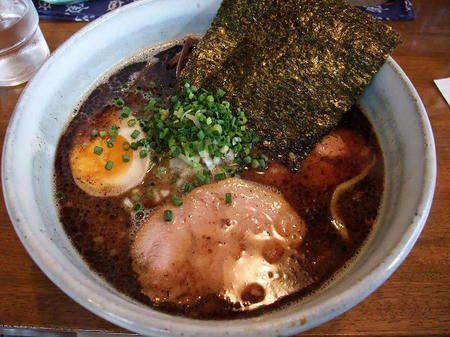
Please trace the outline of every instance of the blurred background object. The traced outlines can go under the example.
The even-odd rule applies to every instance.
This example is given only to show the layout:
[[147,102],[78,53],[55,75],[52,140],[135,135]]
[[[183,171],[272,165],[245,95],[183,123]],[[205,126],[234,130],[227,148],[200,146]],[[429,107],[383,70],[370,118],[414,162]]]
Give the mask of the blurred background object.
[[[138,0],[33,0],[34,3],[42,20],[67,21],[92,21],[104,14]],[[363,10],[380,20],[411,20],[415,18],[415,13],[411,0],[345,0],[349,3],[355,6],[359,6]]]
[[45,2],[54,5],[59,5],[74,4],[88,1],[90,0],[42,0]]
[[31,77],[40,67],[50,54],[49,49],[38,25],[39,21],[38,15],[35,8],[30,0],[0,0],[0,86],[14,86],[28,81]]
[[[72,0],[33,0],[33,1],[41,19],[43,20],[60,21],[92,21],[102,15],[128,4],[139,0],[80,0],[75,0],[76,2]],[[71,3],[61,4],[57,5],[52,2],[60,2],[63,1],[71,1]]]
[[384,4],[390,1],[384,0],[347,0],[345,1],[354,6],[367,6],[380,5]]

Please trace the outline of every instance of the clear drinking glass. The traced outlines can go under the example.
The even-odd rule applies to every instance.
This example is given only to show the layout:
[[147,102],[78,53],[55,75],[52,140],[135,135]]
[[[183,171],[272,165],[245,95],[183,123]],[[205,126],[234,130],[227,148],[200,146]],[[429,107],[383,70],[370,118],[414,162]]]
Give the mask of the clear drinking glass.
[[42,34],[38,24],[39,20],[37,12],[31,0],[0,0],[0,86],[14,86],[28,81],[48,57],[50,53],[46,42]]

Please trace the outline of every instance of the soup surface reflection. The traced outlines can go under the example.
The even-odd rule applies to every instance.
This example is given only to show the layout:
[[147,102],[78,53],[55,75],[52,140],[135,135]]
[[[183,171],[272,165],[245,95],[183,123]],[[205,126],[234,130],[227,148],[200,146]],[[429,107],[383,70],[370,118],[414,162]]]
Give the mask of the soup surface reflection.
[[[169,97],[177,91],[176,66],[172,63],[182,46],[177,45],[130,63],[118,70],[95,88],[81,105],[59,142],[55,163],[55,186],[62,224],[77,250],[90,267],[118,290],[142,303],[166,312],[204,319],[222,319],[256,315],[308,295],[328,281],[356,255],[372,229],[377,216],[384,186],[384,163],[376,136],[369,122],[357,107],[352,107],[336,128],[323,138],[297,171],[292,171],[272,158],[267,158],[264,169],[251,164],[240,172],[225,166],[217,181],[193,189],[195,172],[183,162],[167,156],[139,158],[141,153],[126,148],[133,140],[133,131],[145,132],[129,121],[126,126],[119,117],[123,111],[114,104],[119,96],[137,120],[151,97]],[[116,137],[122,145],[110,146],[108,135],[102,138],[99,130],[108,130],[115,117],[119,125]]]

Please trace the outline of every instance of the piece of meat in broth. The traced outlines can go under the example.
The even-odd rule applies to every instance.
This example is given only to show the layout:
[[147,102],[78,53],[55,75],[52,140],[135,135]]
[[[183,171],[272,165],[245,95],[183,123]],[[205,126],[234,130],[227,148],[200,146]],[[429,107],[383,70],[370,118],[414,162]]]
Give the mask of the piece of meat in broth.
[[295,180],[300,182],[302,185],[318,191],[326,190],[327,188],[334,187],[344,181],[358,174],[370,161],[373,156],[363,137],[351,130],[346,128],[340,128],[332,131],[317,144],[309,156],[305,159]]
[[[184,197],[182,206],[176,208],[171,204],[164,205],[149,217],[136,234],[132,248],[133,267],[137,274],[144,293],[154,302],[170,302],[180,304],[193,304],[205,295],[216,294],[229,302],[244,305],[259,305],[272,303],[280,297],[293,293],[302,287],[296,280],[302,271],[298,261],[299,249],[305,234],[305,224],[295,211],[279,193],[263,185],[236,178],[231,178],[215,183],[197,188]],[[169,208],[174,212],[172,221],[164,221],[163,212]],[[232,198],[231,204],[226,202],[226,193],[231,193]]]

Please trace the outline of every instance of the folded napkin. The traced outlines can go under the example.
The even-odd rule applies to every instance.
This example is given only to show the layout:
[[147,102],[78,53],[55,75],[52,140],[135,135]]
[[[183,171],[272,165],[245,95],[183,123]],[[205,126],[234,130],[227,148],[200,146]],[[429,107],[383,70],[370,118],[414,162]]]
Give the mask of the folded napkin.
[[[94,0],[68,5],[53,5],[41,0],[33,0],[41,20],[66,21],[91,21],[99,17],[104,14],[114,10],[127,4],[138,0]],[[415,18],[415,12],[411,0],[392,0],[380,5],[366,6],[361,6],[360,8],[380,20],[411,20]]]

